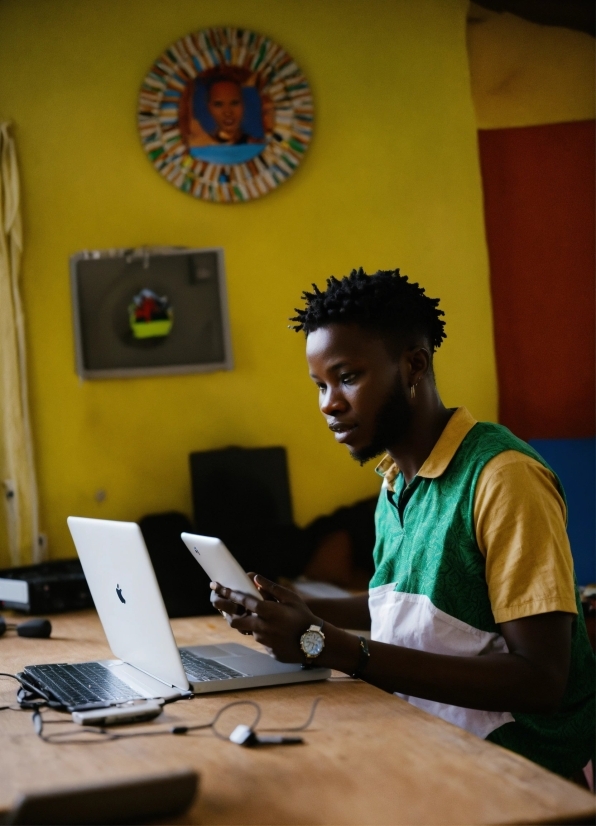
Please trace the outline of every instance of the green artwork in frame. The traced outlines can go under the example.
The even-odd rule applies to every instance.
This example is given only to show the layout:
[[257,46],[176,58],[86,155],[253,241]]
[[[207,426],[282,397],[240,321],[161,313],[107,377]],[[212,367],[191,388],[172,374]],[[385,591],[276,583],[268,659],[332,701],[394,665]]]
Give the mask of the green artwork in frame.
[[194,197],[213,202],[234,203],[256,199],[270,192],[292,175],[303,159],[312,138],[314,111],[311,91],[308,82],[295,62],[281,47],[265,36],[241,28],[220,27],[201,30],[175,41],[154,63],[143,82],[139,96],[138,125],[142,144],[152,164],[173,185]]

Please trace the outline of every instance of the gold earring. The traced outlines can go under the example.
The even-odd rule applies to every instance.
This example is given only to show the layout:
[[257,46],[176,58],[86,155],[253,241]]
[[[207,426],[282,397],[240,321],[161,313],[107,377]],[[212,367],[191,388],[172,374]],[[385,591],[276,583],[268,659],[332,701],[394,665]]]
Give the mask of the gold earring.
[[416,394],[416,390],[415,385],[411,385],[410,388],[410,395],[411,399],[414,399]]

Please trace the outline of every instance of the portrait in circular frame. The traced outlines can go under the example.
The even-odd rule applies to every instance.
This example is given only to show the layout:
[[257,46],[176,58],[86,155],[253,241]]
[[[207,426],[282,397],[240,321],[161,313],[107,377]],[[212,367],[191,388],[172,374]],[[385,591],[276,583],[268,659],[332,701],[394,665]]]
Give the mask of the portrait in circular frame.
[[153,166],[173,185],[195,197],[212,202],[233,203],[250,201],[269,193],[292,175],[303,159],[312,138],[314,114],[312,96],[308,82],[294,60],[282,48],[267,37],[243,28],[216,27],[190,34],[171,45],[154,63],[141,85],[138,109],[138,126],[142,144]]

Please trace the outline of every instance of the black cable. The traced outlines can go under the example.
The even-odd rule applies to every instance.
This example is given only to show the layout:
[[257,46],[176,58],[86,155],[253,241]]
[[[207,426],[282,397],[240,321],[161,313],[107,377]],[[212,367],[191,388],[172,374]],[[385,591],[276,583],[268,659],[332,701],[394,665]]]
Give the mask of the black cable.
[[232,701],[220,709],[210,723],[206,724],[201,724],[193,726],[180,726],[174,727],[171,731],[172,734],[184,734],[189,731],[208,728],[211,728],[216,737],[221,739],[228,740],[228,736],[224,735],[217,731],[216,725],[219,719],[226,711],[235,706],[246,705],[252,706],[256,711],[255,719],[249,728],[254,729],[258,723],[261,717],[261,709],[258,703],[248,700],[244,701]]
[[[210,721],[206,723],[187,726],[183,725],[163,729],[125,733],[113,732],[100,727],[87,726],[75,729],[70,728],[66,731],[49,734],[44,733],[44,725],[48,725],[68,722],[64,720],[43,720],[40,707],[34,710],[32,720],[36,734],[46,743],[56,744],[87,745],[137,737],[172,735],[184,735],[193,731],[211,729],[214,735],[220,739],[228,741],[229,737],[217,730],[217,724],[223,714],[233,707],[244,705],[252,706],[256,712],[255,717],[250,728],[254,730],[261,717],[262,712],[260,704],[250,700],[231,701],[222,707]],[[305,723],[295,727],[285,727],[265,728],[260,731],[284,731],[293,732],[305,730],[312,723],[320,698],[316,698],[313,702],[309,715]],[[97,740],[80,740],[72,739],[84,734],[98,736]]]
[[[44,733],[44,727],[48,725],[69,723],[69,720],[44,720],[41,713],[41,709],[37,709],[33,712],[32,719],[35,732],[43,741],[52,744],[89,745],[111,741],[127,737],[146,736],[154,736],[171,733],[169,730],[163,730],[125,734],[118,734],[99,727],[71,727],[67,730],[49,734]],[[82,735],[97,736],[101,739],[79,741],[72,739]]]
[[[77,736],[82,734],[101,735],[101,740],[80,742],[72,744],[87,744],[91,742],[104,742],[133,737],[148,736],[158,736],[166,734],[181,735],[198,730],[211,729],[214,735],[220,739],[229,740],[228,736],[223,734],[217,730],[217,724],[222,715],[233,707],[249,705],[254,708],[256,713],[253,721],[249,728],[254,730],[260,721],[262,712],[259,704],[250,700],[232,701],[221,708],[210,722],[188,726],[175,726],[171,728],[153,731],[119,734],[100,727],[86,726],[80,729],[71,730],[50,735],[44,734],[43,727],[49,724],[67,722],[63,720],[44,721],[41,714],[42,707],[48,704],[43,699],[34,710],[32,720],[36,734],[43,740],[50,743],[69,742],[61,738],[65,736]],[[313,720],[317,706],[321,698],[316,698],[313,703],[308,717],[305,723],[297,727],[265,728],[261,731],[282,731],[295,732],[305,730]],[[12,678],[22,685],[21,680],[14,674],[0,672],[0,677]],[[0,706],[0,710],[23,710],[8,706]]]
[[[0,672],[0,677],[6,677],[11,678],[15,680],[21,685],[19,678],[15,674]],[[0,706],[0,710],[16,710],[15,708],[9,705]]]

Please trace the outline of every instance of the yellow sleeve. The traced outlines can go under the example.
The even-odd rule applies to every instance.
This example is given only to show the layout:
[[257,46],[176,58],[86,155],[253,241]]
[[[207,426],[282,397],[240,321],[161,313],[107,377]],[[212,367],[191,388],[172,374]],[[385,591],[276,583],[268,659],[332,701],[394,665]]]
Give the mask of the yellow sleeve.
[[486,575],[492,609],[497,623],[553,611],[577,614],[571,552],[566,530],[566,509],[552,473],[532,458],[513,450],[501,453],[487,463],[477,482],[474,505],[474,520],[478,545],[486,560]]

